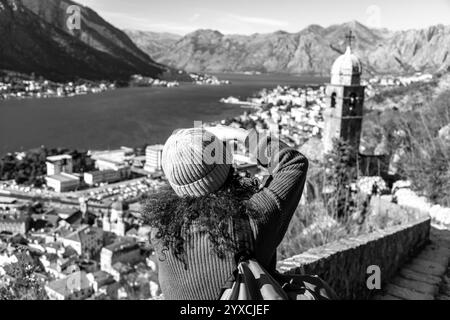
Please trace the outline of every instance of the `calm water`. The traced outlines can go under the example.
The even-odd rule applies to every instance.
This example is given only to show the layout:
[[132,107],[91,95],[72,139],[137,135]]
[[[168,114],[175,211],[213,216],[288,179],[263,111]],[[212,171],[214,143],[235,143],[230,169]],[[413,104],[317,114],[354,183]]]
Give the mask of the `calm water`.
[[279,75],[269,75],[251,76],[225,74],[218,77],[232,81],[232,85],[224,86],[205,86],[183,85],[177,88],[126,88],[94,95],[80,96],[68,98],[34,99],[0,101],[0,155],[8,152],[25,150],[43,145],[50,147],[66,147],[84,149],[105,149],[123,146],[136,146],[164,142],[174,129],[184,127],[192,127],[195,120],[214,121],[241,114],[243,110],[238,106],[226,105],[219,103],[220,98],[231,96],[245,98],[263,88],[271,88],[280,85],[300,86],[315,83],[323,83],[325,79]]

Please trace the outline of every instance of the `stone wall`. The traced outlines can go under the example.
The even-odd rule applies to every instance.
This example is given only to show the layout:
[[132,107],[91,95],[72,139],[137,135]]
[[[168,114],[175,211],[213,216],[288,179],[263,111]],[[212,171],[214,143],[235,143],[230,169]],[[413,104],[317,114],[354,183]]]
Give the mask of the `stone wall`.
[[367,268],[372,265],[380,266],[382,283],[389,281],[399,268],[422,248],[428,242],[430,229],[430,217],[422,217],[418,221],[403,225],[393,227],[357,237],[345,239],[320,247],[312,249],[304,253],[279,262],[277,266],[278,272],[293,274],[314,274],[319,276],[330,284],[341,299],[356,300],[362,300],[367,299],[378,292],[378,290],[368,290],[366,283],[368,277]]
[[368,213],[366,217],[366,223],[370,226],[380,226],[384,229],[396,225],[406,225],[430,216],[427,212],[420,209],[397,204],[392,202],[392,196],[383,196],[379,197],[371,196],[370,203],[368,209]]

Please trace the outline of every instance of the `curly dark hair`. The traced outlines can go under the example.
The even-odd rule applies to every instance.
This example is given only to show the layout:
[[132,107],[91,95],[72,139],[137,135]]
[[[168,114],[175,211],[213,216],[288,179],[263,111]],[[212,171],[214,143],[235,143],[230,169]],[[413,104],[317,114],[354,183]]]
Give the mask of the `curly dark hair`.
[[234,221],[250,218],[257,221],[259,216],[257,211],[253,209],[247,200],[258,190],[259,184],[258,179],[239,176],[236,172],[232,171],[224,185],[219,191],[200,197],[179,197],[168,184],[158,192],[149,196],[146,202],[144,212],[144,219],[146,223],[157,231],[155,238],[162,242],[163,254],[171,248],[176,258],[183,262],[187,268],[185,253],[185,243],[189,241],[191,227],[196,226],[208,233],[212,246],[212,252],[222,259],[225,257],[226,252],[235,252],[239,246],[237,239],[233,239],[230,233],[231,228],[236,227],[231,225]]

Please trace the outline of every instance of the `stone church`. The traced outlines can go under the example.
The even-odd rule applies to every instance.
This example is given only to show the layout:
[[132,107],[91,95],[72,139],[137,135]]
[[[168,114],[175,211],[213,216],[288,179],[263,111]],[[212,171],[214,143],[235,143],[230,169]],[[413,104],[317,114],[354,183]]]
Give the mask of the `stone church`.
[[[358,56],[352,52],[352,40],[355,38],[350,31],[346,37],[348,44],[345,52],[336,59],[332,66],[330,83],[326,84],[326,107],[323,113],[324,121],[324,125],[321,142],[318,138],[313,138],[306,142],[299,150],[307,156],[311,161],[320,163],[325,155],[329,153],[333,150],[333,141],[337,139],[345,141],[351,145],[356,152],[358,176],[381,176],[386,179],[389,163],[389,157],[386,155],[364,154],[360,153],[360,144],[363,126],[365,91],[365,87],[362,83],[363,64]],[[306,202],[308,198],[313,198],[320,192],[312,182],[308,180],[306,186],[307,196],[302,198],[302,201]]]
[[330,83],[326,86],[327,106],[324,112],[324,117],[325,123],[322,140],[324,154],[329,153],[333,148],[333,139],[339,139],[348,143],[357,151],[357,157],[358,175],[365,176],[386,176],[389,165],[389,156],[381,152],[378,154],[363,154],[359,151],[363,125],[365,90],[365,86],[361,84],[361,78],[363,70],[361,60],[353,53],[351,44],[354,37],[351,32],[346,36],[348,43],[345,53],[338,57],[332,66]]
[[349,44],[344,54],[338,57],[332,66],[330,83],[326,86],[327,104],[324,114],[325,125],[323,133],[323,144],[324,152],[327,153],[333,149],[333,139],[340,139],[348,142],[354,146],[356,150],[359,150],[359,146],[362,128],[363,110],[365,87],[361,85],[362,65],[358,57],[352,53],[351,44]]

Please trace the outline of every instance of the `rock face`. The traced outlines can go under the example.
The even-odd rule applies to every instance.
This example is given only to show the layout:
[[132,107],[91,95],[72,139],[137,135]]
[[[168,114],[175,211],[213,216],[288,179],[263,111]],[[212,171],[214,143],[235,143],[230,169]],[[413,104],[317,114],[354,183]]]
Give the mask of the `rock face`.
[[33,72],[53,80],[62,80],[80,77],[90,79],[128,79],[131,74],[139,73],[151,76],[156,76],[164,72],[167,68],[153,60],[130,40],[126,34],[109,24],[91,9],[81,6],[81,30],[69,30],[66,25],[68,15],[66,11],[69,5],[77,4],[69,0],[0,0],[0,68],[27,73]]
[[128,30],[124,30],[128,37],[132,39],[135,44],[154,59],[156,60],[161,59],[163,55],[167,53],[170,47],[183,37],[182,36],[170,33],[159,33],[147,31]]
[[333,61],[345,50],[345,34],[352,29],[356,36],[354,51],[362,59],[364,70],[368,73],[407,73],[417,71],[443,71],[448,69],[450,65],[450,26],[440,25],[421,30],[413,30],[394,32],[384,29],[371,29],[355,21],[326,28],[316,25],[312,25],[297,33],[277,32],[268,34],[238,35],[225,35],[213,30],[198,30],[177,40],[172,37],[165,39],[164,35],[149,34],[147,39],[137,34],[128,34],[147,53],[154,54],[151,44],[158,40],[161,50],[157,52],[157,61],[192,72],[237,72],[252,71],[328,75]]

